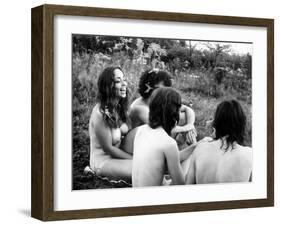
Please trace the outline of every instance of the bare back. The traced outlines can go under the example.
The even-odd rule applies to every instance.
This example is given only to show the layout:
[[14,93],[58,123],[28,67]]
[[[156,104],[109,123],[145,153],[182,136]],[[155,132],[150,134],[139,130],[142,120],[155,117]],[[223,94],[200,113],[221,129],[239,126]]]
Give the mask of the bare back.
[[210,142],[205,142],[199,145],[194,151],[189,170],[186,180],[186,183],[194,183],[198,184],[211,183],[238,182],[247,182],[249,181],[252,169],[252,148],[242,146],[235,143],[233,150],[230,146],[228,150],[223,149],[221,140],[217,140]]
[[[174,176],[176,184],[179,176],[183,178],[183,173],[178,171],[180,171],[179,155],[177,148],[176,143],[162,128],[154,129],[151,128],[147,125],[142,125],[137,131],[134,143],[133,169],[132,174],[132,182],[134,187],[147,186],[158,186],[162,184],[164,174],[167,167],[171,169],[173,176],[177,171],[176,176]],[[174,159],[167,154],[167,152],[172,153],[169,155],[175,155]],[[174,162],[169,166],[169,162]],[[171,148],[168,147],[175,147],[175,149]]]

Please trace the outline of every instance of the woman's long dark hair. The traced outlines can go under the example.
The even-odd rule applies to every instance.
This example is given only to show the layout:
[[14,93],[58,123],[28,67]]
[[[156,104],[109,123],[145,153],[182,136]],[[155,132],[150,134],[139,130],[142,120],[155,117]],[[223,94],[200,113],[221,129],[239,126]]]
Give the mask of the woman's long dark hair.
[[233,143],[236,142],[241,145],[243,145],[244,140],[244,136],[246,125],[246,117],[242,108],[242,107],[238,101],[234,100],[229,100],[231,101],[224,101],[218,105],[218,106],[216,110],[214,119],[213,124],[214,129],[215,127],[215,139],[219,139],[225,137],[226,137],[226,145],[227,143],[226,151],[230,145],[231,145],[233,149]]
[[168,87],[163,87],[158,89],[152,94],[152,98],[149,105],[149,126],[152,128],[156,128],[160,126],[164,127],[163,128],[167,133],[169,136],[171,133],[171,131],[174,127],[179,119],[179,112],[181,105],[181,97],[180,95],[177,91],[172,88]]
[[128,88],[127,90],[126,97],[124,98],[120,98],[118,102],[116,102],[117,95],[116,91],[114,87],[114,72],[117,68],[118,69],[123,72],[121,68],[119,67],[115,67],[111,66],[113,67],[108,67],[103,70],[98,79],[98,93],[97,98],[100,104],[100,110],[103,115],[103,118],[109,127],[114,128],[118,128],[116,127],[120,126],[121,121],[126,123],[127,119],[128,97]]

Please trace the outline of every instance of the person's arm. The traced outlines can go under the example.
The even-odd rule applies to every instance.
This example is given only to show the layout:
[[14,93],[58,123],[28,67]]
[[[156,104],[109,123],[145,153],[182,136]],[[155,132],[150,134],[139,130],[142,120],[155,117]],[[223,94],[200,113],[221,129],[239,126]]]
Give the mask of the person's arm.
[[195,118],[195,114],[193,110],[189,107],[185,105],[182,105],[180,111],[180,119],[177,126],[174,127],[172,131],[173,136],[174,136],[179,133],[186,133],[186,138],[188,143],[196,143],[196,138],[197,134],[194,126]]
[[187,124],[183,126],[176,125],[172,130],[172,133],[175,134],[188,132],[194,130],[195,130],[195,128],[193,124]]
[[184,132],[186,132],[195,129],[194,126],[195,118],[195,114],[193,110],[189,107],[185,105],[182,105],[180,109],[180,118],[178,124],[175,129],[175,132],[179,133]]
[[177,185],[181,185],[185,183],[182,168],[180,164],[180,160],[179,153],[176,143],[177,142],[166,145],[166,147],[164,151],[164,153],[166,160],[167,164],[168,172],[170,175],[172,180],[172,184]]
[[191,154],[192,154],[194,150],[200,143],[205,142],[209,142],[213,140],[211,137],[204,137],[204,138],[197,142],[198,143],[193,143],[193,144],[187,147],[182,150],[180,150],[180,160],[181,162],[189,158]]
[[99,142],[101,146],[101,147],[104,151],[105,152],[115,158],[126,159],[131,159],[132,157],[133,156],[129,154],[118,148],[113,145],[112,144],[112,137],[110,128],[106,125],[100,112],[97,112],[94,121],[95,119],[95,124],[94,131]]
[[196,182],[196,173],[195,160],[196,156],[195,158],[195,153],[194,153],[191,158],[189,167],[187,175],[185,180],[185,184],[195,184]]
[[189,107],[185,105],[181,105],[180,112],[180,119],[178,124],[180,125],[178,126],[183,126],[187,124],[194,124],[195,120],[195,114],[192,108]]
[[182,150],[180,150],[180,162],[184,161],[184,160],[188,159],[193,152],[195,148],[197,145],[197,143],[195,143],[187,147]]

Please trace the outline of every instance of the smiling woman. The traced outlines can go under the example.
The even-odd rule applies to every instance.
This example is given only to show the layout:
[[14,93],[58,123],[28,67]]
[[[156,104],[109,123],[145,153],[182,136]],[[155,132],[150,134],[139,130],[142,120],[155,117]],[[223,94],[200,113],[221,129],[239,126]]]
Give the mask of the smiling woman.
[[114,70],[114,84],[116,91],[117,96],[121,98],[126,98],[127,83],[124,75],[122,71],[119,68]]
[[110,179],[131,179],[131,174],[132,164],[131,155],[121,150],[119,147],[121,143],[121,137],[125,135],[128,131],[128,126],[126,125],[127,117],[127,105],[128,101],[127,90],[127,83],[123,72],[120,67],[106,67],[100,75],[98,81],[98,102],[92,111],[89,124],[90,144],[90,168],[99,176],[104,176]]

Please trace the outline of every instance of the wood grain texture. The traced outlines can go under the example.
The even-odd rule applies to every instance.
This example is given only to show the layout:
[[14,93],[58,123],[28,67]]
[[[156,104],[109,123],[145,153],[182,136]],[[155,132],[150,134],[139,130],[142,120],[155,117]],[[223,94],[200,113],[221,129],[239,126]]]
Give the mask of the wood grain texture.
[[32,174],[31,181],[31,215],[36,218],[43,219],[43,210],[44,206],[43,195],[43,177],[43,165],[44,161],[43,150],[43,5],[32,10],[32,29],[31,27],[32,37],[31,50],[32,54],[31,58],[32,64],[32,102],[32,110],[31,108],[32,116],[32,136],[31,145],[32,149],[31,162],[32,162],[31,169]]
[[53,185],[54,177],[54,161],[53,157],[54,153],[54,93],[54,36],[54,14],[49,9],[45,7],[44,14],[44,63],[43,61],[44,69],[44,88],[43,86],[44,92],[44,162],[47,164],[44,164],[44,177],[45,197],[46,197],[44,205],[45,205],[44,220],[49,218],[50,213],[54,211],[54,183]]
[[[33,217],[44,221],[51,220],[57,220],[91,218],[121,216],[151,214],[173,213],[178,212],[212,210],[242,208],[272,206],[274,203],[274,21],[270,19],[204,15],[160,12],[114,9],[84,7],[51,5],[44,5],[32,9],[32,117],[32,208],[31,212]],[[267,135],[267,198],[263,199],[232,201],[197,203],[165,205],[99,209],[83,210],[59,211],[54,211],[54,143],[54,75],[54,15],[64,15],[119,18],[149,20],[170,21],[215,24],[263,27],[267,28]]]
[[53,14],[49,12],[45,6],[41,6],[32,9],[32,91],[32,202],[31,215],[36,218],[43,220],[47,220],[49,215],[53,210],[53,178],[54,180],[53,173],[54,168],[53,159],[53,128],[54,124],[53,117],[53,94],[54,96],[53,71]]
[[151,20],[182,22],[202,23],[213,24],[240,25],[243,26],[259,26],[266,27],[270,20],[271,19],[257,18],[243,17],[221,16],[198,14],[178,13],[147,11],[138,10],[116,9],[106,8],[84,7],[71,6],[61,5],[43,5],[55,14],[64,15],[86,16],[97,17],[124,18],[130,19]]
[[271,203],[271,205],[274,205],[274,20],[269,20],[267,26],[267,196]]

